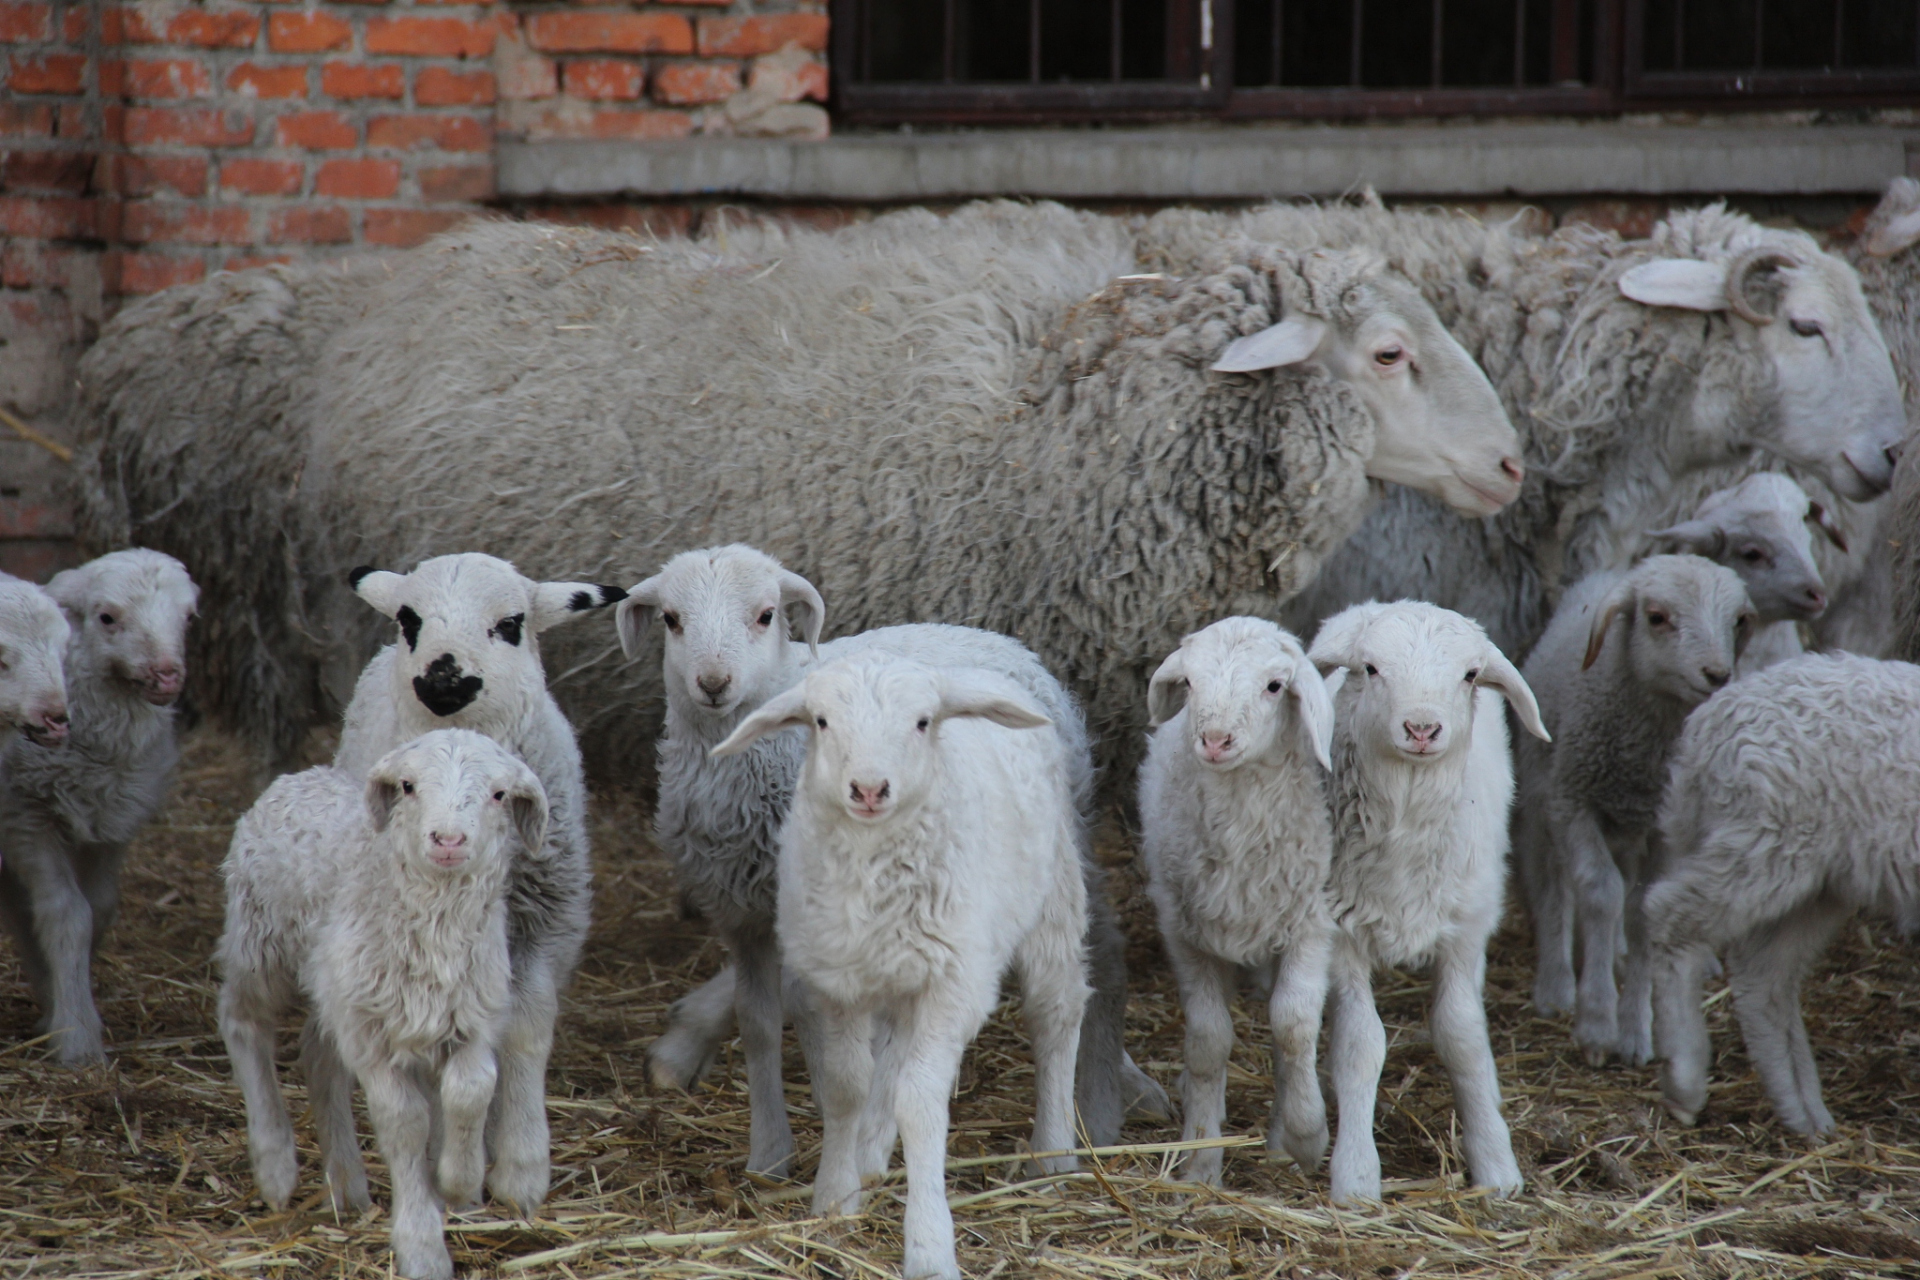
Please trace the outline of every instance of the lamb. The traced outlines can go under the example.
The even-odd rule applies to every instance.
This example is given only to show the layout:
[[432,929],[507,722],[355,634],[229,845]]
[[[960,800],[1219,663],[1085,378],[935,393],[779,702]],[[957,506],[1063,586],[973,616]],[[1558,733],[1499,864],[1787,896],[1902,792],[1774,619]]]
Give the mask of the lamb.
[[[901,621],[939,621],[1016,634],[1077,694],[1103,753],[1137,751],[1139,685],[1180,636],[1224,612],[1272,614],[1360,518],[1370,474],[1422,486],[1474,514],[1494,510],[1517,489],[1516,440],[1489,384],[1410,287],[1365,252],[1298,253],[1237,242],[1232,262],[1187,278],[1140,276],[1127,223],[1052,206],[986,202],[943,217],[912,209],[830,233],[791,228],[733,232],[724,245],[500,222],[474,224],[394,260],[358,317],[327,339],[300,422],[311,447],[299,479],[293,575],[312,584],[357,563],[403,562],[484,542],[526,566],[588,565],[603,580],[631,581],[675,551],[726,536],[805,566],[850,631]],[[605,777],[642,776],[659,678],[584,638],[556,653],[556,691]],[[98,349],[87,367],[87,438],[115,441],[133,422],[111,410],[138,394],[166,398],[194,366],[153,362],[138,377]],[[160,505],[160,485],[127,496],[129,527]],[[1234,340],[1267,335],[1234,353],[1237,373],[1210,373]],[[253,660],[237,630],[230,663]],[[432,486],[396,485],[396,477],[432,474]]]
[[1371,1128],[1386,1039],[1372,996],[1371,972],[1382,965],[1433,964],[1434,992],[1430,1018],[1434,1046],[1451,1080],[1472,1182],[1506,1196],[1523,1185],[1505,1122],[1483,1006],[1486,946],[1502,915],[1512,770],[1505,716],[1496,699],[1504,696],[1527,732],[1547,738],[1530,686],[1476,622],[1428,603],[1357,605],[1324,622],[1308,654],[1334,694],[1331,907],[1335,927],[1330,974],[1330,1057],[1340,1121],[1330,1171],[1335,1203],[1380,1198],[1380,1163]]
[[370,1204],[350,1106],[357,1079],[393,1182],[392,1242],[398,1273],[415,1280],[446,1280],[454,1274],[443,1236],[444,1206],[477,1202],[486,1165],[484,1130],[511,1014],[508,895],[513,863],[543,847],[548,810],[545,793],[533,771],[497,743],[467,729],[433,731],[381,757],[366,778],[328,765],[278,779],[238,823],[222,870],[227,886],[227,925],[220,943],[220,1028],[247,1105],[251,1164],[261,1197],[276,1211],[287,1208],[297,1179],[294,1137],[274,1071],[275,1025],[299,1002],[311,1005],[301,1050],[326,1174],[335,1210],[365,1210]]
[[[993,672],[963,667],[936,668],[874,649],[823,664],[749,716],[712,751],[724,758],[789,725],[809,728],[809,746],[780,835],[778,935],[786,960],[816,998],[822,1036],[815,1091],[823,1113],[823,1148],[812,1201],[816,1215],[859,1211],[863,1176],[884,1172],[898,1130],[908,1177],[904,1271],[907,1276],[959,1277],[944,1181],[948,1102],[965,1048],[995,1006],[1007,967],[1019,968],[1034,1056],[1036,1103],[1033,1151],[1059,1153],[1073,1146],[1072,1103],[1074,1061],[1087,991],[1082,950],[1086,921],[1079,813],[1063,739],[1059,734],[1022,732],[1051,724],[1017,684]],[[1073,1169],[1071,1154],[1040,1158],[1049,1172]]]
[[182,563],[155,550],[118,551],[54,576],[45,589],[64,613],[70,632],[63,660],[69,725],[65,744],[51,748],[18,739],[6,749],[0,771],[0,913],[14,938],[58,1062],[75,1066],[104,1059],[103,1028],[91,991],[90,961],[118,912],[120,873],[130,840],[165,800],[177,760],[173,708],[186,680],[185,638],[199,593]]
[[20,733],[40,747],[57,747],[66,740],[69,726],[63,659],[71,631],[58,603],[36,585],[0,572],[0,762]]
[[624,590],[592,583],[531,581],[504,560],[469,552],[427,559],[405,575],[362,567],[350,579],[360,598],[400,626],[401,640],[382,649],[365,667],[348,708],[334,766],[364,778],[387,752],[435,728],[464,728],[483,733],[526,762],[542,782],[550,812],[545,841],[516,855],[510,872],[509,935],[514,977],[509,1022],[499,1052],[499,1094],[489,1121],[488,1144],[495,1157],[488,1185],[495,1198],[526,1214],[544,1199],[549,1179],[549,1144],[545,1105],[545,1073],[559,997],[577,964],[588,926],[590,865],[584,777],[572,729],[547,689],[539,638],[551,628],[624,599]]
[[[1234,1039],[1230,1003],[1239,974],[1251,968],[1268,984],[1276,1095],[1266,1144],[1269,1156],[1290,1155],[1304,1169],[1316,1168],[1327,1147],[1328,1126],[1314,1059],[1327,988],[1332,929],[1326,891],[1332,842],[1322,773],[1330,766],[1333,709],[1321,680],[1294,637],[1265,619],[1227,618],[1187,637],[1156,671],[1147,692],[1155,729],[1140,774],[1141,847],[1163,940],[1179,984],[1187,1028],[1182,1141],[1219,1137],[1225,1110],[1226,1071]],[[1214,1147],[1190,1153],[1182,1178],[1218,1185],[1223,1153]]]
[[[1522,867],[1549,866],[1532,884],[1551,905],[1553,884],[1571,885],[1581,949],[1573,1038],[1590,1062],[1599,1066],[1612,1053],[1637,1066],[1652,1054],[1642,894],[1654,868],[1649,843],[1671,752],[1689,712],[1727,685],[1758,621],[1755,608],[1738,573],[1697,556],[1660,555],[1623,572],[1595,575],[1572,588],[1523,670],[1532,687],[1553,691],[1545,707],[1555,742],[1550,756],[1531,758],[1529,779],[1545,779],[1529,798],[1545,810],[1543,822],[1522,824],[1534,846],[1522,856]],[[1566,917],[1547,909],[1536,918],[1542,957],[1535,999],[1543,1007],[1564,996],[1550,985],[1573,975]],[[1626,950],[1622,990],[1615,985],[1615,958],[1623,926]]]
[[1658,824],[1668,855],[1664,873],[1647,891],[1645,908],[1666,1109],[1683,1124],[1694,1124],[1705,1104],[1710,1048],[1701,1002],[1702,969],[1715,951],[1723,957],[1747,1051],[1784,1125],[1810,1137],[1833,1132],[1799,1008],[1800,983],[1843,922],[1861,909],[1889,918],[1905,932],[1920,918],[1920,875],[1912,836],[1920,821],[1920,670],[1907,663],[1841,655],[1810,655],[1743,679],[1692,714],[1680,735]]
[[[1092,766],[1084,725],[1071,697],[1023,645],[1005,636],[931,623],[889,627],[818,645],[825,607],[813,585],[760,551],[738,544],[683,553],[631,590],[615,611],[622,644],[629,657],[638,657],[652,617],[664,622],[663,668],[667,693],[667,724],[659,745],[660,800],[656,810],[655,839],[674,859],[683,890],[720,933],[736,963],[677,1005],[668,1032],[648,1051],[649,1072],[660,1085],[685,1088],[704,1070],[736,1021],[741,1030],[753,1116],[748,1169],[784,1175],[793,1150],[780,1070],[781,977],[774,931],[776,838],[804,752],[798,734],[769,736],[737,756],[715,759],[707,753],[765,700],[798,682],[814,652],[828,658],[874,649],[939,665],[978,666],[1012,678],[1046,712],[1061,736],[1081,812],[1092,803]],[[1127,1101],[1163,1118],[1169,1111],[1163,1090],[1136,1068],[1124,1052],[1125,945],[1083,831],[1081,848],[1091,910],[1091,957],[1097,994],[1081,1044],[1077,1088],[1081,1121],[1096,1144],[1115,1142]],[[798,614],[807,648],[790,643],[787,611]],[[804,1000],[794,1000],[795,1018],[804,1018]]]

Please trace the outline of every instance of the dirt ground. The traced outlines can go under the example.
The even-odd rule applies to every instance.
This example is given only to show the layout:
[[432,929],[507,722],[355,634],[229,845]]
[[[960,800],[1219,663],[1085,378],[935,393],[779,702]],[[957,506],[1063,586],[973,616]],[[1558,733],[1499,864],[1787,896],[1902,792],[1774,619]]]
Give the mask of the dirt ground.
[[[1807,1021],[1841,1136],[1820,1146],[1794,1139],[1775,1122],[1732,1030],[1723,989],[1710,1008],[1717,1050],[1711,1107],[1696,1130],[1676,1128],[1659,1108],[1652,1069],[1589,1069],[1572,1048],[1566,1023],[1528,1014],[1531,950],[1516,914],[1494,944],[1487,995],[1496,1053],[1527,1190],[1503,1203],[1465,1190],[1449,1089],[1424,1035],[1425,980],[1416,974],[1383,977],[1379,1001],[1391,1042],[1378,1121],[1387,1203],[1354,1212],[1329,1207],[1324,1176],[1264,1162],[1257,1146],[1230,1150],[1221,1192],[1174,1190],[1164,1179],[1176,1126],[1130,1126],[1132,1149],[1087,1162],[1073,1179],[1023,1183],[1016,1159],[1030,1123],[1031,1070],[1015,1010],[1002,1010],[968,1055],[953,1107],[950,1179],[962,1264],[970,1276],[1318,1276],[1405,1280],[1417,1274],[1624,1277],[1774,1275],[1920,1275],[1920,957],[1881,926],[1852,926],[1807,991]],[[382,1211],[336,1221],[314,1169],[310,1129],[302,1127],[303,1185],[290,1212],[267,1214],[251,1192],[243,1110],[215,1026],[212,950],[222,923],[218,866],[232,826],[260,783],[235,744],[204,728],[190,735],[178,788],[130,858],[124,914],[94,971],[113,1056],[109,1068],[75,1074],[48,1063],[34,1037],[35,1011],[10,950],[0,956],[0,1273],[9,1276],[390,1276]],[[770,1184],[744,1175],[746,1109],[742,1071],[729,1057],[691,1097],[648,1090],[642,1060],[670,1002],[720,963],[700,923],[680,919],[668,866],[647,839],[646,812],[633,801],[601,796],[595,805],[596,922],[584,965],[565,1003],[550,1080],[555,1189],[535,1222],[482,1210],[451,1224],[452,1249],[462,1274],[585,1277],[611,1275],[897,1277],[901,1199],[897,1173],[858,1220],[809,1219],[804,1184]],[[1105,838],[1133,939],[1130,1050],[1171,1089],[1179,1076],[1182,1019],[1121,832]],[[1228,1104],[1231,1133],[1263,1135],[1269,1086],[1262,1024],[1246,1006]],[[820,1130],[793,1050],[788,1089],[806,1176],[817,1157]],[[284,1078],[298,1113],[304,1102],[287,1035]],[[382,1169],[363,1124],[378,1205],[386,1200]]]

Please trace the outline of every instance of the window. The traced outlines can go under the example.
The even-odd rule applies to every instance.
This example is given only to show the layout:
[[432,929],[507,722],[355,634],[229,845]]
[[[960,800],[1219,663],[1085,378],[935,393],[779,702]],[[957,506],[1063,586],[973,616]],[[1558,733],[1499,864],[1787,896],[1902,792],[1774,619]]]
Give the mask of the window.
[[834,0],[833,49],[836,103],[848,122],[1134,120],[1183,117],[1318,118],[1406,115],[1605,112],[1644,108],[1908,104],[1920,90],[1920,0]]

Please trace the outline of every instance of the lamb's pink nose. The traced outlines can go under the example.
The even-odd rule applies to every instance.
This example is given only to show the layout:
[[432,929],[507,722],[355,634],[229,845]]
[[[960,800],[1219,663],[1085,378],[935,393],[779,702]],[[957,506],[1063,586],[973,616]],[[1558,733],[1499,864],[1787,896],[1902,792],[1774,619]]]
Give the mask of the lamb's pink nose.
[[850,782],[850,793],[852,801],[856,806],[871,810],[877,809],[890,793],[890,782],[883,780],[877,784],[865,785],[858,782]]
[[42,710],[30,719],[29,726],[32,736],[42,745],[58,745],[68,738],[70,723],[66,710],[63,706],[55,709]]
[[1423,722],[1419,723],[1408,721],[1402,723],[1410,741],[1416,748],[1423,749],[1431,747],[1438,739],[1442,726],[1436,722]]
[[149,670],[149,679],[156,688],[168,692],[177,691],[184,682],[184,668],[176,663],[154,663]]
[[463,847],[467,842],[469,837],[464,833],[457,833],[453,835],[446,835],[436,831],[431,833],[432,842],[438,848],[451,850]]
[[1503,457],[1500,464],[1501,471],[1510,479],[1517,484],[1523,482],[1525,477],[1525,468],[1519,459],[1511,457]]
[[1815,611],[1823,611],[1827,604],[1827,598],[1824,592],[1817,588],[1809,588],[1806,593],[1806,601],[1809,608]]
[[1202,734],[1201,739],[1202,754],[1208,761],[1219,761],[1233,748],[1233,736],[1229,733],[1211,732]]

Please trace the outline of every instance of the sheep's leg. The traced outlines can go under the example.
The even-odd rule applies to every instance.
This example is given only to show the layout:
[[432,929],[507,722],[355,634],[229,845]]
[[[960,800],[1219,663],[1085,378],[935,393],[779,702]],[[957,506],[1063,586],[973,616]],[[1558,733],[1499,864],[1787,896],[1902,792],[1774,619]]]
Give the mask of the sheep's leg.
[[1328,990],[1331,940],[1325,929],[1302,934],[1279,958],[1269,999],[1269,1020],[1273,1047],[1275,1094],[1266,1148],[1270,1158],[1284,1149],[1305,1172],[1317,1168],[1327,1149],[1329,1134],[1326,1111],[1317,1070],[1317,1042]]
[[[1225,1112],[1226,1075],[1235,1035],[1230,1007],[1238,974],[1237,967],[1193,947],[1176,930],[1163,927],[1163,939],[1177,982],[1186,1025],[1183,1070],[1181,1080],[1183,1121],[1181,1141],[1219,1139]],[[1217,1146],[1188,1152],[1180,1176],[1181,1180],[1217,1186],[1222,1176],[1223,1152]]]
[[1620,1000],[1617,1015],[1616,1053],[1629,1066],[1645,1065],[1653,1056],[1650,961],[1645,914],[1645,901],[1649,879],[1647,862],[1641,861],[1630,868],[1631,873],[1626,878],[1623,912],[1625,955],[1621,968]]
[[293,1131],[274,1067],[275,1022],[279,1009],[264,986],[243,977],[230,977],[222,984],[218,1004],[218,1023],[236,1079],[243,1094],[248,1123],[250,1164],[261,1197],[272,1210],[284,1210],[291,1199],[297,1177],[297,1158]]
[[810,1081],[814,1078],[821,1049],[821,1032],[813,995],[803,980],[790,970],[783,968],[781,994],[783,1007],[794,1028]]
[[1385,1032],[1374,1003],[1369,964],[1350,939],[1336,935],[1330,977],[1332,1016],[1330,1052],[1338,1115],[1338,1128],[1331,1163],[1331,1196],[1336,1205],[1381,1198],[1380,1163],[1373,1132],[1375,1108],[1386,1045]]
[[1563,832],[1571,864],[1579,911],[1578,925],[1582,951],[1573,1039],[1592,1066],[1602,1065],[1617,1044],[1617,993],[1614,976],[1616,947],[1624,906],[1625,883],[1607,840],[1596,819],[1584,811],[1566,822]]
[[1490,1187],[1500,1196],[1511,1195],[1524,1184],[1514,1156],[1509,1130],[1501,1112],[1501,1096],[1484,1009],[1485,939],[1452,935],[1443,941],[1436,955],[1433,1003],[1429,1014],[1435,1049],[1451,1080],[1466,1158],[1474,1185]]
[[893,1104],[894,1093],[905,1042],[901,1034],[896,1009],[884,1009],[872,1016],[870,1032],[873,1067],[865,1102],[858,1121],[856,1154],[858,1171],[863,1182],[886,1173],[898,1136]]
[[488,1145],[495,1161],[486,1185],[494,1198],[521,1215],[531,1215],[546,1195],[549,1183],[549,1131],[545,1103],[545,1074],[558,1008],[558,991],[548,958],[531,950],[515,959],[512,992],[505,1030],[496,1051],[498,1078],[488,1123]]
[[303,1074],[307,1083],[310,1108],[313,1112],[326,1183],[335,1213],[364,1210],[371,1205],[365,1168],[359,1147],[352,1110],[353,1076],[318,1020],[310,1017],[303,1029],[300,1049]]
[[379,1063],[359,1072],[380,1151],[388,1166],[392,1189],[391,1234],[396,1270],[409,1280],[451,1280],[454,1271],[444,1240],[444,1206],[433,1182],[429,1159],[432,1119],[430,1102],[408,1074],[389,1063]]
[[1661,1086],[1666,1109],[1681,1125],[1694,1125],[1706,1102],[1710,1041],[1702,1004],[1702,978],[1709,953],[1699,945],[1663,943],[1652,947],[1650,963],[1657,1046],[1665,1060],[1661,1072]]
[[46,1026],[57,1061],[68,1066],[104,1060],[102,1025],[91,994],[90,965],[94,931],[91,907],[78,882],[66,846],[58,835],[35,824],[23,824],[11,832],[4,858],[11,889],[15,883],[23,892],[33,938],[47,971]]
[[89,952],[97,950],[116,918],[121,899],[120,888],[120,875],[127,851],[124,844],[85,844],[75,851],[76,879],[91,908],[93,929]]
[[785,1178],[789,1173],[795,1144],[786,1109],[782,1064],[782,977],[779,947],[770,927],[747,927],[728,940],[735,957],[735,1017],[744,1050],[750,1105],[750,1146],[747,1171]]
[[1748,936],[1729,950],[1727,965],[1735,1010],[1752,1061],[1783,1123],[1797,1132],[1817,1137],[1832,1132],[1833,1122],[1823,1103],[1817,1071],[1806,1038],[1799,1000],[1801,982],[1809,966],[1824,951],[1848,912],[1830,904],[1815,902]]
[[1533,989],[1535,1011],[1546,1016],[1559,1016],[1575,1008],[1576,982],[1573,957],[1574,933],[1572,925],[1573,909],[1562,856],[1551,821],[1537,804],[1516,808],[1513,819],[1515,864],[1527,901],[1536,939],[1536,972]]
[[859,1213],[862,1199],[859,1160],[860,1117],[872,1083],[873,1070],[871,1018],[823,997],[817,1005],[820,1034],[820,1056],[814,1091],[822,1114],[822,1151],[812,1199],[812,1212],[817,1216]]
[[[1064,1151],[1077,1146],[1074,1130],[1074,1097],[1077,1053],[1089,991],[1084,975],[1080,939],[1064,929],[1036,929],[1021,947],[1020,962],[1026,1023],[1033,1046],[1036,1101],[1032,1151]],[[1044,1172],[1068,1172],[1077,1167],[1077,1157],[1065,1156],[1039,1161]]]
[[668,1028],[648,1049],[646,1063],[649,1079],[656,1088],[688,1089],[710,1071],[719,1048],[734,1031],[736,1003],[736,969],[731,962],[698,988],[670,1005]]
[[15,941],[17,954],[36,1004],[43,1012],[38,1028],[44,1030],[49,1018],[45,1011],[52,1009],[52,974],[34,931],[32,905],[26,887],[12,868],[0,856],[0,918]]
[[450,1207],[463,1208],[478,1203],[486,1171],[485,1125],[497,1078],[497,1064],[491,1045],[471,1041],[452,1054],[442,1071],[438,1089],[442,1132],[436,1165],[437,1189]]
[[1080,862],[1087,895],[1087,968],[1092,991],[1084,1016],[1077,1058],[1075,1091],[1080,1120],[1092,1145],[1110,1145],[1119,1141],[1123,1121],[1129,1116],[1163,1122],[1171,1118],[1171,1105],[1164,1089],[1139,1069],[1124,1049],[1124,1029],[1127,999],[1126,942],[1108,893],[1104,869],[1083,852]]
[[905,1039],[894,1089],[894,1111],[902,1143],[908,1188],[904,1219],[904,1277],[909,1280],[935,1276],[941,1280],[960,1280],[951,1215],[945,1192],[944,1170],[949,1123],[948,1102],[966,1045],[979,1021],[950,993],[939,992],[915,1000],[910,1021],[895,1033]]

